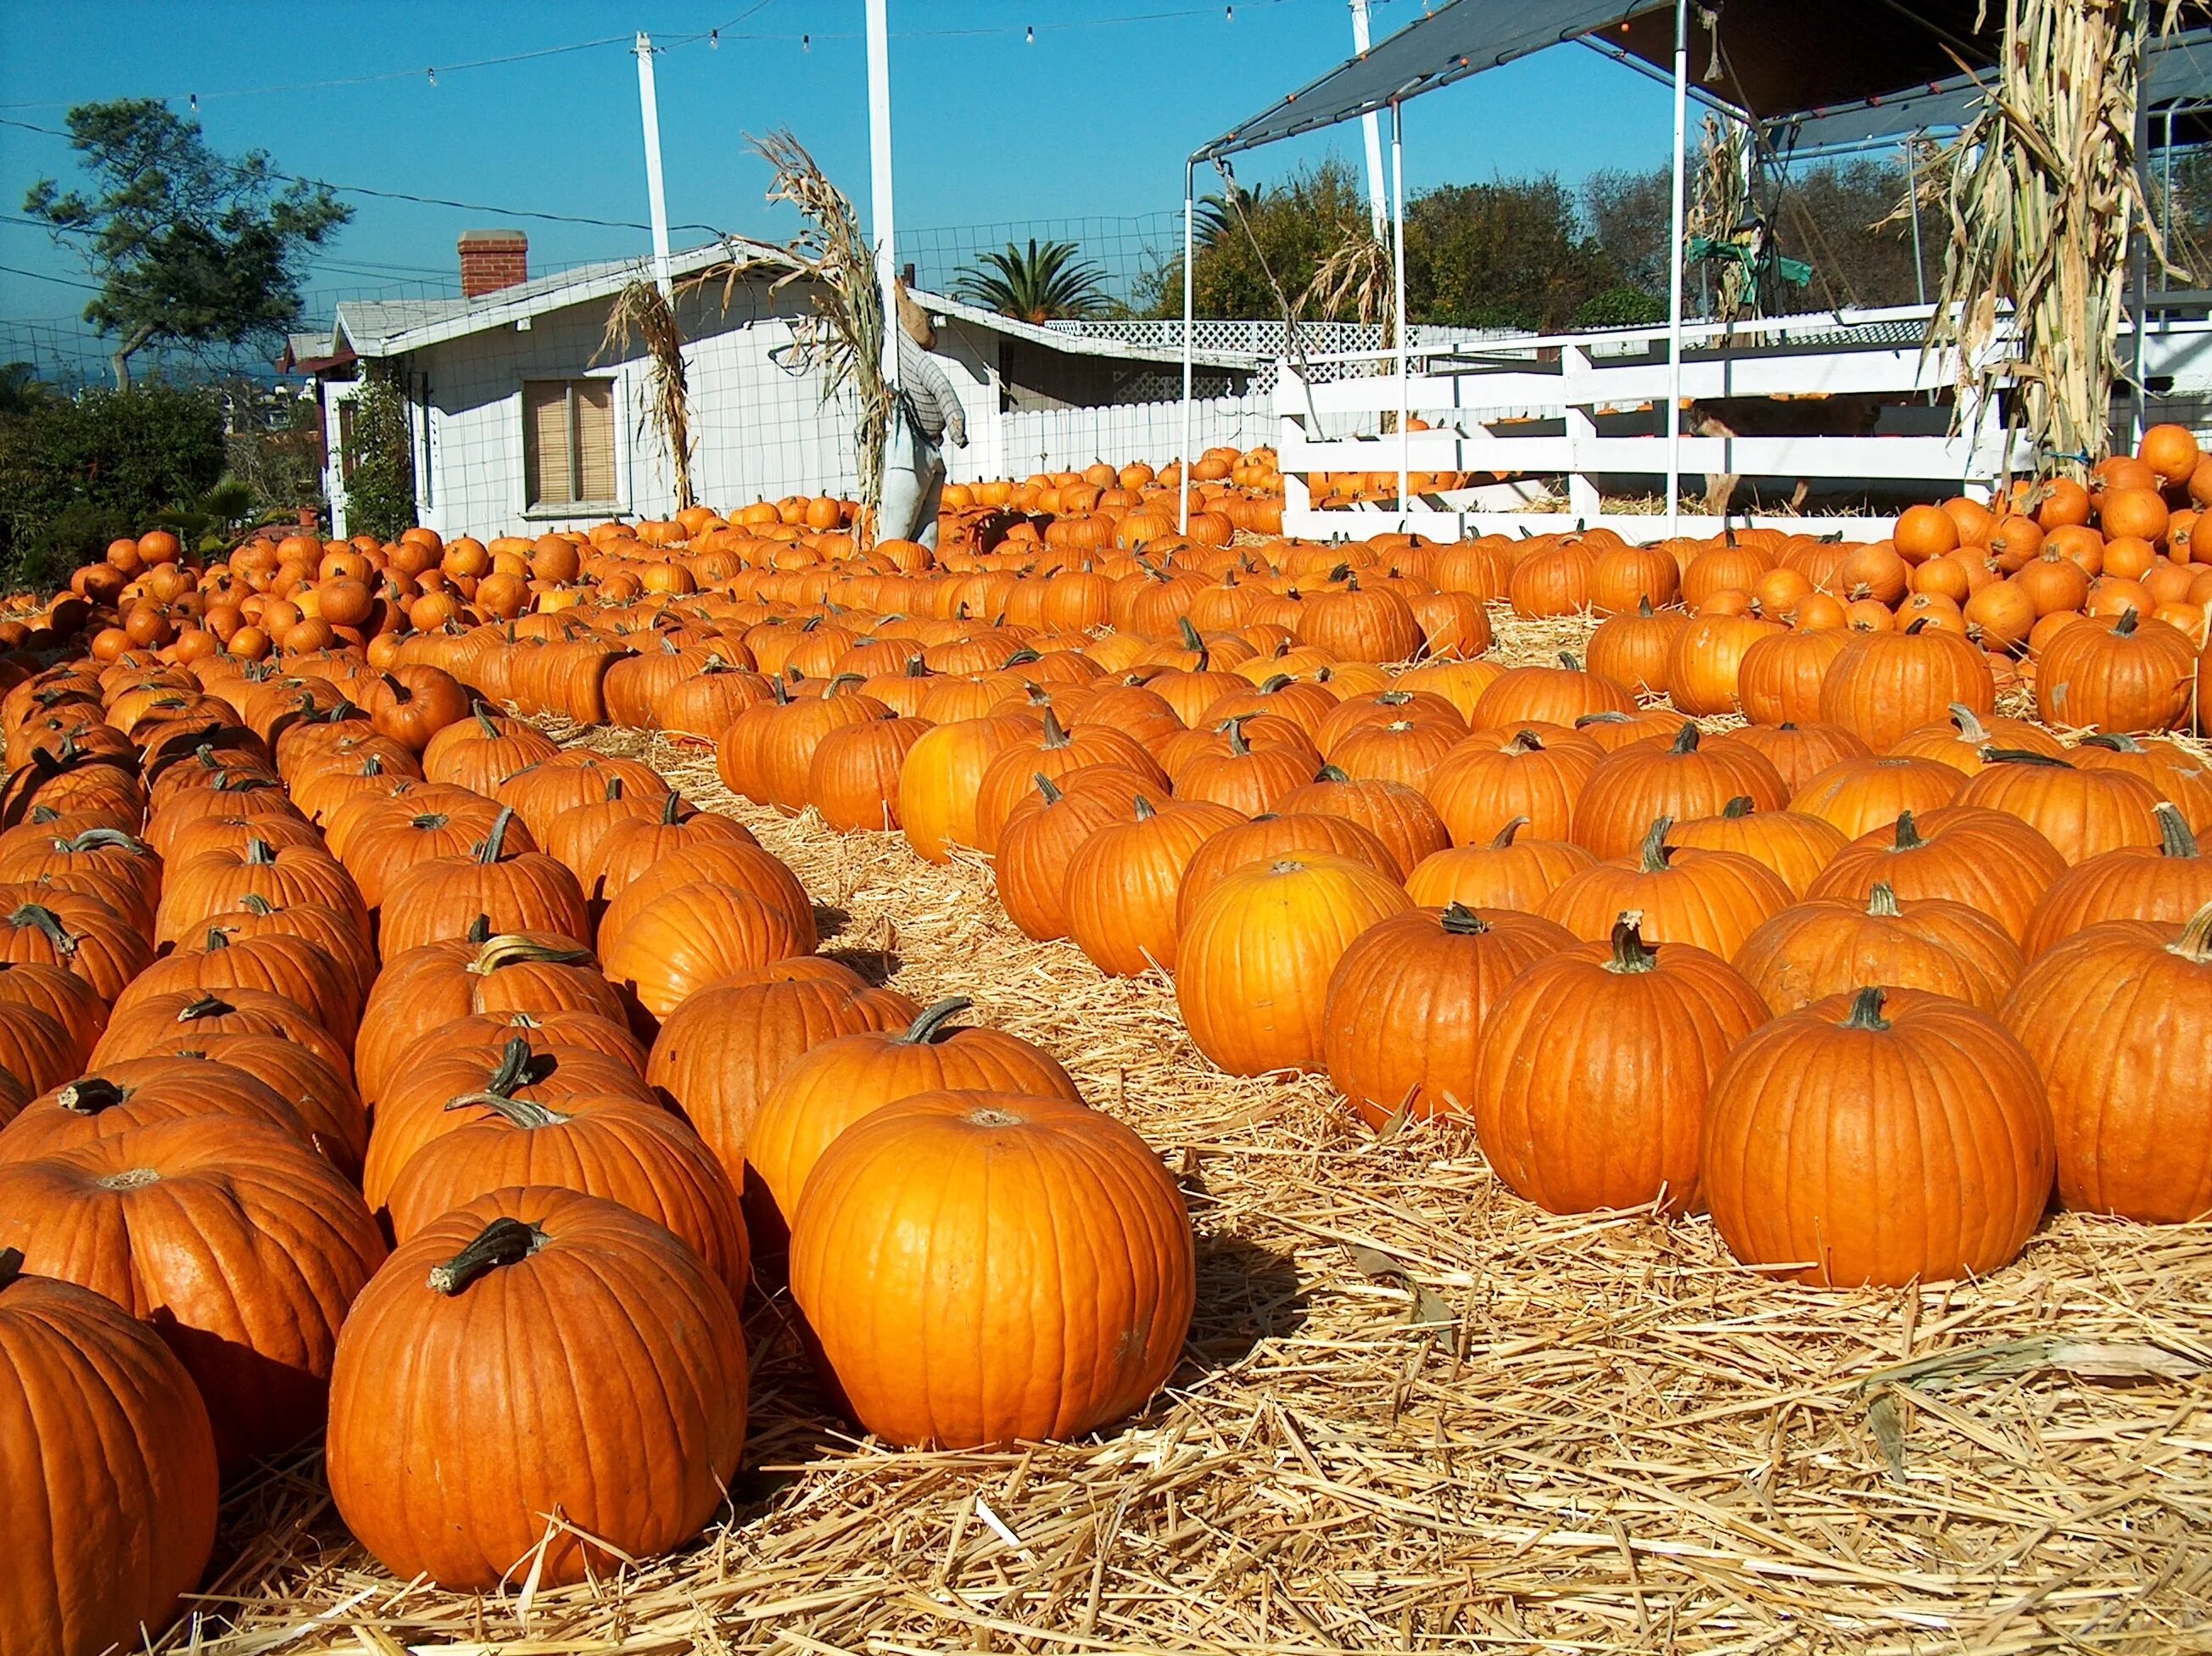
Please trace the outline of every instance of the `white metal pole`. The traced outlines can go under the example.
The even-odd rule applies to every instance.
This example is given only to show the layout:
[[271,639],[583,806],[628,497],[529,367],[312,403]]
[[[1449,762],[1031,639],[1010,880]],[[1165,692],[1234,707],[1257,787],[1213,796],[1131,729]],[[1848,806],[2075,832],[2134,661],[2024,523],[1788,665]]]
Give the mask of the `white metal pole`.
[[671,255],[652,46],[648,33],[638,32],[634,50],[637,59],[640,100],[646,156],[648,195],[657,286],[664,300],[672,298]]
[[[1381,149],[1379,116],[1371,111],[1362,117],[1371,225],[1375,239],[1380,242],[1385,232],[1387,214]],[[1351,0],[1353,41],[1356,53],[1364,56],[1370,47],[1370,0]]]
[[1181,451],[1178,483],[1179,500],[1178,532],[1187,533],[1189,521],[1193,437],[1194,290],[1194,161],[1187,161],[1183,235],[1182,394]]
[[1916,303],[1927,303],[1922,222],[1917,197],[1917,147],[1915,137],[1908,136],[1904,142],[1904,157],[1905,177],[1911,214],[1911,234],[1916,286]]
[[1409,510],[1409,369],[1402,155],[1401,106],[1395,100],[1391,105],[1392,122],[1391,151],[1395,325],[1396,332],[1398,393],[1398,505],[1402,524]]
[[882,373],[887,385],[898,384],[899,326],[896,299],[896,285],[890,100],[888,53],[887,0],[865,0],[871,155],[871,204],[876,265],[883,310]]
[[1667,435],[1667,503],[1669,538],[1680,534],[1682,355],[1688,21],[1688,0],[1676,0],[1671,203],[1669,339]]

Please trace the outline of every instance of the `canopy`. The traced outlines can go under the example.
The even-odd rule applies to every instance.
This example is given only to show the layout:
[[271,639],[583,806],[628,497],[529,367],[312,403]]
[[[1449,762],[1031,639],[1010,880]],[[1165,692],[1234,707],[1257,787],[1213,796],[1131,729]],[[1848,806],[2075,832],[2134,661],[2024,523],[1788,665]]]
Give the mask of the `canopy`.
[[[1923,93],[1995,66],[2002,19],[1984,15],[1983,0],[1725,0],[1692,6],[1689,47],[1696,94],[1706,101],[1766,122]],[[1580,40],[1641,67],[1672,69],[1674,0],[1452,0],[1197,150],[1193,160],[1202,162],[1334,125],[1567,41]]]
[[[1889,97],[1878,96],[1840,107],[1802,112],[1771,123],[1769,139],[1777,153],[1787,154],[1868,147],[1887,139],[1900,140],[1923,132],[1948,133],[1961,128],[1973,115],[1981,91],[1972,78],[1959,74],[1929,87]],[[2202,141],[2205,107],[2212,103],[2212,27],[2197,27],[2151,41],[2146,53],[2142,102],[2151,113],[2153,143],[2165,141],[2163,111],[2176,114],[2176,142]]]

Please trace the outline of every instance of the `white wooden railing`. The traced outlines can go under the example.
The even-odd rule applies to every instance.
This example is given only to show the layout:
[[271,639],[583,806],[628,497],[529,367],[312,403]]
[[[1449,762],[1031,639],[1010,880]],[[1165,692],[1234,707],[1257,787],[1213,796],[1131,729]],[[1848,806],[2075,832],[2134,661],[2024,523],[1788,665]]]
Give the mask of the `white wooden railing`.
[[[1635,479],[1633,491],[1663,494],[1668,444],[1662,433],[1668,381],[1665,328],[1642,328],[1474,344],[1414,346],[1402,390],[1394,353],[1370,350],[1311,357],[1281,369],[1274,393],[1287,533],[1322,537],[1401,527],[1442,539],[1516,527],[1536,532],[1603,522],[1642,539],[1655,532],[1651,515],[1607,517],[1599,479]],[[1866,394],[1898,398],[1953,392],[1959,380],[1956,351],[1922,350],[1929,308],[1911,307],[1691,326],[1685,333],[1684,401],[1762,397],[1807,400]],[[1803,480],[1867,491],[1942,494],[1992,488],[2002,474],[2033,471],[2036,457],[2024,440],[2007,447],[1994,410],[1966,405],[1958,431],[1944,435],[1698,436],[1684,429],[1680,470],[1694,485],[1708,474]],[[1498,484],[1382,505],[1316,510],[1309,479],[1321,472],[1396,473],[1494,474]],[[2172,378],[2177,399],[2212,386],[2212,323],[2160,319],[2146,341],[2146,367],[2153,381]],[[1879,535],[1892,519],[1866,515],[1817,519],[1820,531]],[[1566,512],[1530,512],[1523,502],[1549,493],[1535,479],[1565,478]],[[1604,417],[1650,411],[1650,435],[1601,431]],[[1436,429],[1374,435],[1402,404]],[[1684,533],[1714,533],[1721,520],[1685,515]],[[1513,424],[1538,422],[1551,429],[1523,435]],[[1753,518],[1803,527],[1808,520]]]

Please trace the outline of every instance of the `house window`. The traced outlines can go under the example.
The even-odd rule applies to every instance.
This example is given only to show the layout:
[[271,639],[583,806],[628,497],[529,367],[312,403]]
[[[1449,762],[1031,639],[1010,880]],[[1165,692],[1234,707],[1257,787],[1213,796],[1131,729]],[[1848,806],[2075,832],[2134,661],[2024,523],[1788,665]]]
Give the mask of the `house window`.
[[608,379],[526,381],[522,387],[527,504],[532,507],[611,504],[617,501],[612,381]]

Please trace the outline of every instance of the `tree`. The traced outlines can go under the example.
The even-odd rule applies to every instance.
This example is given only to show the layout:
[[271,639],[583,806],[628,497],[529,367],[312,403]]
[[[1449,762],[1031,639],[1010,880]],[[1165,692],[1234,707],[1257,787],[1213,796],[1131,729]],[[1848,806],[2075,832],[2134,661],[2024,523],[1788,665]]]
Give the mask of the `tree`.
[[1011,242],[1001,251],[982,253],[978,259],[982,268],[969,267],[956,276],[955,295],[1001,314],[1038,325],[1056,318],[1086,318],[1099,314],[1109,307],[1101,267],[1080,259],[1079,247],[1073,242],[1040,243],[1032,237],[1024,251]]
[[[1280,320],[1287,302],[1294,310],[1327,259],[1370,224],[1365,196],[1347,164],[1334,156],[1272,187],[1231,187],[1232,198],[1209,197],[1206,232],[1194,238],[1194,289],[1197,314],[1206,317]],[[1182,266],[1179,253],[1149,275],[1139,307],[1156,316],[1181,315]]]
[[1618,278],[1601,248],[1583,231],[1573,198],[1555,178],[1540,178],[1474,186],[1445,186],[1426,192],[1408,204],[1406,220],[1408,304],[1411,315],[1421,321],[1462,326],[1555,330],[1564,327],[1583,304],[1617,284]]
[[83,312],[85,320],[118,340],[111,360],[118,387],[129,386],[131,357],[149,345],[167,343],[189,347],[275,345],[302,315],[299,287],[305,259],[353,215],[325,186],[295,179],[284,188],[264,151],[225,159],[206,145],[198,123],[179,118],[156,100],[129,99],[74,107],[67,125],[94,193],[62,192],[55,180],[42,180],[27,192],[23,210],[76,246],[101,290]]
[[342,452],[348,531],[391,541],[416,522],[416,508],[412,467],[413,447],[405,405],[387,367],[371,363],[354,399],[350,435]]

